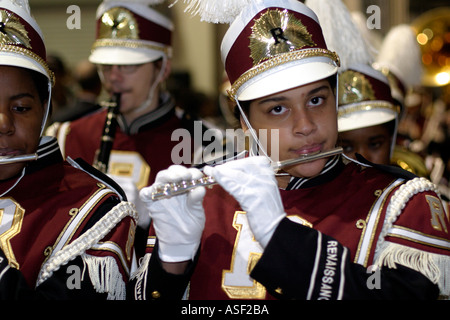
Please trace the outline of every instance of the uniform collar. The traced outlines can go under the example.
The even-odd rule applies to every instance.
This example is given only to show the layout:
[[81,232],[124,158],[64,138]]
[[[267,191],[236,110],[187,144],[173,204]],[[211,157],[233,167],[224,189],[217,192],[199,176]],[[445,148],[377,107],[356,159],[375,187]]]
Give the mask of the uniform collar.
[[47,136],[41,138],[38,148],[36,152],[38,156],[37,160],[30,162],[26,168],[26,173],[31,173],[39,170],[48,165],[64,161],[56,138]]
[[319,175],[311,178],[307,178],[291,177],[290,181],[285,190],[294,190],[298,189],[311,187],[325,183],[332,180],[341,173],[345,166],[341,156],[337,155],[328,160],[325,166]]
[[163,122],[174,114],[175,110],[175,102],[171,95],[167,93],[162,93],[160,96],[160,102],[158,108],[135,119],[129,124],[127,124],[123,115],[119,115],[118,119],[118,123],[120,127],[123,132],[129,135],[136,134],[151,127],[158,125]]

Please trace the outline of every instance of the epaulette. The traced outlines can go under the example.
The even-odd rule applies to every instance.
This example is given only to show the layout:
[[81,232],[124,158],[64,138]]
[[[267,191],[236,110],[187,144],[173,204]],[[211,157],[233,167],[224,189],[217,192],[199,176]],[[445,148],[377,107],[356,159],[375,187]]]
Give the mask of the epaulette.
[[74,160],[67,156],[67,162],[73,166],[79,169],[84,171],[94,178],[107,186],[119,195],[122,201],[128,201],[125,193],[118,183],[114,181],[111,177],[98,170],[81,158],[78,158]]

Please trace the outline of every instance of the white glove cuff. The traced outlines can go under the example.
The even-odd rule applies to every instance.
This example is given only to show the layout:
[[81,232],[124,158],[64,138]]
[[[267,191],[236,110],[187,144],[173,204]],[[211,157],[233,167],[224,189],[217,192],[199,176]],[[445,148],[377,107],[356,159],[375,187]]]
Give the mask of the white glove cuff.
[[162,242],[159,242],[159,247],[158,254],[161,261],[166,262],[181,262],[186,261],[193,260],[200,244],[201,243],[187,244],[179,244],[175,245],[171,244],[166,244]]

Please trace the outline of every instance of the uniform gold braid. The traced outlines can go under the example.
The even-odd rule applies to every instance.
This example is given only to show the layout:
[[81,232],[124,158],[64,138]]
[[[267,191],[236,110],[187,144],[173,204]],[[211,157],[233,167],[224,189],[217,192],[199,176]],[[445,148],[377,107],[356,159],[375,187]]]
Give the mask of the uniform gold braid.
[[52,86],[55,84],[55,78],[54,74],[50,69],[47,64],[45,60],[35,53],[25,48],[11,45],[0,45],[0,52],[5,52],[23,55],[34,60],[40,64],[45,70],[51,82]]
[[254,77],[268,70],[283,64],[307,58],[316,57],[327,57],[331,59],[336,62],[337,66],[341,64],[338,55],[334,52],[325,49],[319,48],[314,48],[312,49],[306,49],[295,51],[290,52],[278,55],[255,66],[250,69],[240,76],[232,85],[228,93],[231,99],[235,101],[235,96],[240,87],[245,83]]
[[167,55],[170,51],[169,47],[165,47],[144,43],[140,42],[142,41],[137,41],[117,39],[99,39],[94,42],[94,43],[91,49],[92,50],[93,50],[100,47],[119,47],[134,48],[132,49],[139,48],[143,48],[161,51],[166,53]]
[[364,102],[358,103],[354,105],[350,105],[343,107],[339,107],[338,112],[338,117],[344,116],[355,112],[362,111],[366,111],[378,109],[385,109],[390,110],[398,114],[400,113],[400,107],[387,102],[381,101],[366,101]]

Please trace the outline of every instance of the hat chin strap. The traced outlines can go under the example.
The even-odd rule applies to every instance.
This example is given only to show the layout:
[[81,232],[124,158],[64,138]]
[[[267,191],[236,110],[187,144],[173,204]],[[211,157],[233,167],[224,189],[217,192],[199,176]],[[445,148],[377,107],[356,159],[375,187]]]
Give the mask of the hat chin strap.
[[390,150],[390,159],[393,157],[396,144],[397,137],[398,133],[397,132],[399,124],[399,116],[397,115],[394,120],[395,122],[394,126],[394,130],[391,143]]
[[43,135],[45,130],[46,122],[47,122],[50,111],[51,104],[52,90],[52,85],[50,81],[49,80],[48,87],[48,91],[49,93],[48,98],[47,105],[45,109],[44,116],[42,120],[40,136],[41,138]]
[[138,113],[144,110],[152,103],[157,86],[162,82],[163,77],[167,63],[167,57],[163,55],[163,60],[160,71],[159,72],[149,91],[147,98],[140,106],[133,110],[133,113]]
[[[236,95],[234,98],[236,102],[239,109],[241,115],[253,139],[251,142],[250,147],[250,156],[258,156],[260,151],[264,156],[268,158],[269,161],[273,162],[273,160],[271,159],[262,145],[259,139],[256,134],[256,132],[250,123],[241,106],[240,105],[239,101]],[[258,149],[259,146],[259,151]]]

